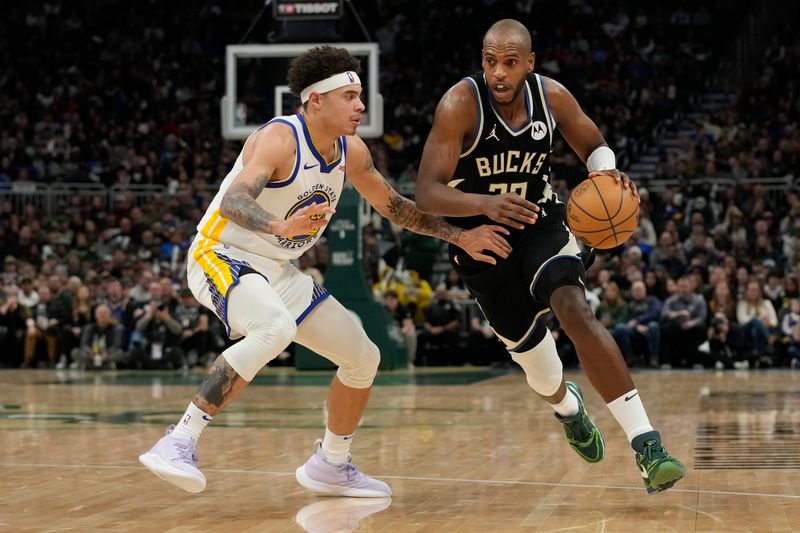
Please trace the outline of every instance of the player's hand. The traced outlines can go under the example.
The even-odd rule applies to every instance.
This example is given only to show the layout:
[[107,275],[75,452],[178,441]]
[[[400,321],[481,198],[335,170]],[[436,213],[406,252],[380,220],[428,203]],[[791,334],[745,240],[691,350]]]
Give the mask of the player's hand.
[[483,207],[483,214],[496,222],[519,229],[523,229],[525,224],[534,224],[538,217],[539,207],[516,193],[505,193],[497,195],[487,195],[482,199]]
[[623,172],[616,169],[611,169],[609,170],[598,170],[590,172],[588,176],[590,179],[596,176],[605,174],[614,177],[619,183],[620,181],[625,189],[631,189],[634,196],[637,200],[638,203],[642,203],[635,183]]
[[483,225],[467,231],[463,231],[460,235],[456,244],[470,255],[475,260],[489,263],[493,265],[496,264],[496,259],[482,252],[490,251],[503,258],[507,258],[511,251],[511,247],[502,235],[508,235],[509,231],[503,227],[495,225]]
[[335,210],[326,203],[320,203],[307,206],[298,210],[290,217],[284,220],[273,221],[271,225],[271,233],[289,238],[301,235],[308,235],[328,224],[328,219],[326,215],[335,213]]

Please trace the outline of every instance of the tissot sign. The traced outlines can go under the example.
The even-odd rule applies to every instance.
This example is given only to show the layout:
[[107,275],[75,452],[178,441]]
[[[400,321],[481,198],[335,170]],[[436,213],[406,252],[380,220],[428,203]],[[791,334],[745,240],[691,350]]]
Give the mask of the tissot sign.
[[280,20],[310,20],[337,19],[342,16],[343,6],[343,0],[273,0],[273,14],[275,19]]

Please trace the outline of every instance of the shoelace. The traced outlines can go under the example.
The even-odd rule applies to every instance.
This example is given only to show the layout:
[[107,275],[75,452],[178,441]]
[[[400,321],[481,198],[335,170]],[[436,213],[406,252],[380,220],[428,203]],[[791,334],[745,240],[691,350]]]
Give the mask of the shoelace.
[[654,454],[656,459],[661,458],[666,455],[662,447],[657,445],[656,441],[651,441],[646,443],[643,450],[643,455],[646,462],[650,463],[654,458]]
[[192,444],[186,443],[181,443],[179,442],[175,444],[175,448],[178,450],[178,454],[181,459],[185,462],[190,462],[196,466],[198,466],[199,462],[199,458],[196,453],[195,448]]
[[569,434],[568,437],[574,441],[583,442],[587,440],[591,436],[591,432],[585,420],[581,417],[573,423],[568,425],[567,428]]
[[356,466],[349,462],[347,462],[337,467],[339,471],[344,473],[346,476],[348,481],[353,481],[357,477],[359,472]]

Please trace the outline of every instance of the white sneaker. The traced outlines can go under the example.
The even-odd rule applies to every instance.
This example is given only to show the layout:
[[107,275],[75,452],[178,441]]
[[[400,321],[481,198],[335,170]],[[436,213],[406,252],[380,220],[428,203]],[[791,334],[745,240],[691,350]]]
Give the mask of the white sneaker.
[[307,462],[296,470],[296,478],[300,485],[313,492],[334,496],[363,497],[391,497],[391,490],[385,482],[373,478],[363,473],[351,461],[349,455],[346,462],[340,465],[332,464],[325,460],[321,445],[322,441],[318,439],[314,446],[314,452]]
[[200,493],[206,488],[206,478],[198,468],[199,460],[195,449],[196,439],[174,437],[170,435],[176,426],[170,425],[166,432],[165,436],[160,439],[151,450],[139,456],[139,461],[158,477],[175,485],[182,489],[191,493]]

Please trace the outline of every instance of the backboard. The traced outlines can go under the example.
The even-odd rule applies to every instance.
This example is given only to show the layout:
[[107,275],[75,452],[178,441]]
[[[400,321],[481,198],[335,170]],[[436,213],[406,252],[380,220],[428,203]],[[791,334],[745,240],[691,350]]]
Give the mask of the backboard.
[[[221,101],[222,136],[228,139],[245,139],[262,124],[276,116],[297,113],[301,101],[289,91],[286,76],[290,61],[307,50],[324,43],[293,44],[262,44],[228,45],[226,49],[226,92]],[[361,60],[361,78],[366,109],[364,120],[357,130],[360,136],[366,138],[378,137],[383,134],[383,102],[379,90],[379,46],[375,43],[328,43],[332,46],[342,47]]]

